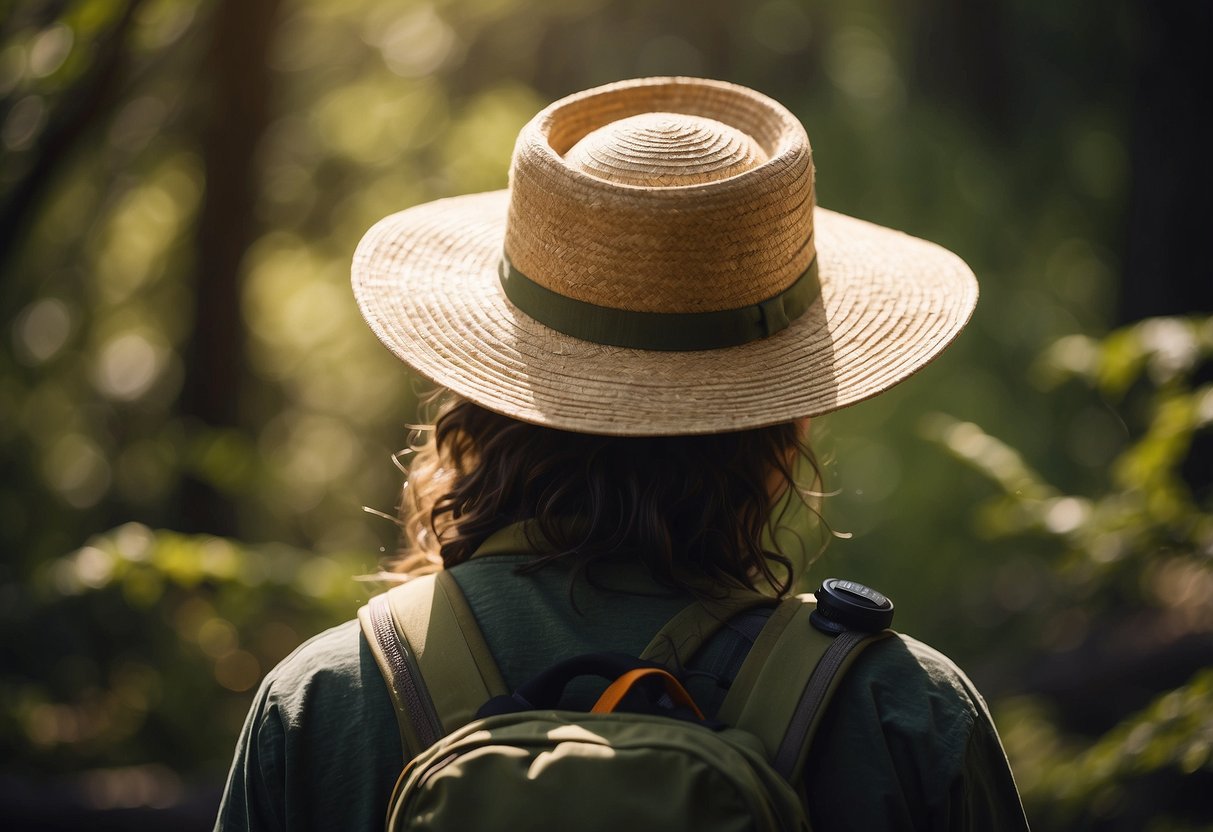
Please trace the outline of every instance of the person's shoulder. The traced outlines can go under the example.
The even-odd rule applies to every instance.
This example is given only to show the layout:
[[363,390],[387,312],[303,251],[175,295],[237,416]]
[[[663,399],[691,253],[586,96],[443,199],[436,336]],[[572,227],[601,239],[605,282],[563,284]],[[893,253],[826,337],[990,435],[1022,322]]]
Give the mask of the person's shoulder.
[[917,688],[927,692],[950,693],[961,699],[980,701],[972,682],[953,660],[936,648],[905,634],[895,633],[892,637],[875,642],[863,653],[855,669],[859,675],[875,679],[882,677],[895,679],[901,685],[912,681],[911,689]]
[[1023,814],[984,702],[963,671],[940,650],[901,634],[872,643],[862,652],[840,682],[810,752],[806,768],[806,780],[815,827],[846,829],[901,828],[955,828],[941,819],[961,817],[963,807],[953,804],[968,800],[1009,817]]
[[292,737],[307,736],[309,743],[330,745],[350,735],[350,725],[357,725],[363,730],[384,735],[388,754],[398,759],[400,747],[386,740],[397,742],[395,714],[386,685],[356,618],[326,630],[306,641],[276,666],[264,679],[251,713],[258,737],[274,746]]
[[356,619],[324,631],[302,644],[267,674],[252,705],[237,750],[217,828],[263,828],[249,818],[278,818],[278,827],[314,829],[372,828],[381,816],[403,761],[395,713],[385,684]]
[[852,694],[859,694],[889,708],[919,707],[929,709],[936,717],[945,711],[954,712],[956,716],[973,720],[985,713],[985,704],[967,675],[947,656],[937,649],[909,636],[899,633],[869,646],[857,660],[845,680]]
[[972,684],[966,675],[953,660],[935,647],[902,633],[894,633],[889,637],[874,641],[861,653],[849,675],[874,680],[891,677],[901,681],[911,680],[931,688],[949,689],[959,693],[966,693]]
[[350,620],[317,634],[303,643],[277,665],[266,677],[263,683],[263,692],[274,705],[291,709],[300,707],[319,696],[326,698],[345,698],[359,690],[367,683],[366,651],[358,621]]

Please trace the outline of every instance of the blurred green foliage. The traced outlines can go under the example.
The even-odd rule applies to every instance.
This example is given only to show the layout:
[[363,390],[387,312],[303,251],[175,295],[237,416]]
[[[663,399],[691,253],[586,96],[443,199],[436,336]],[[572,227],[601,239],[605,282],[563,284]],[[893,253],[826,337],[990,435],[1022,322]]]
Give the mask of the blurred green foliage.
[[[1193,381],[1213,357],[1213,318],[1147,320],[1098,340],[1073,334],[1052,344],[1032,370],[1035,377],[1050,387],[1076,381],[1130,419],[1128,443],[1109,464],[1105,483],[1092,494],[1071,494],[1040,477],[1015,450],[972,424],[936,414],[923,421],[925,433],[998,485],[999,493],[979,508],[976,530],[992,540],[1034,541],[1038,560],[1017,575],[1020,587],[1031,586],[1013,605],[1023,608],[1031,628],[1024,645],[1038,673],[1027,673],[1017,693],[996,703],[996,711],[1030,816],[1049,828],[1097,828],[1114,821],[1118,828],[1165,829],[1206,828],[1210,817],[1204,795],[1213,775],[1213,673],[1209,669],[1208,635],[1213,629],[1213,493],[1195,496],[1180,471],[1195,438],[1213,426],[1213,384]],[[1066,707],[1099,712],[1107,730],[1079,735],[1064,714]]]
[[32,679],[12,675],[5,683],[5,735],[10,743],[16,735],[25,764],[44,769],[137,764],[152,760],[213,760],[218,739],[208,728],[217,719],[221,725],[239,725],[248,706],[248,695],[263,674],[306,637],[332,620],[333,610],[357,601],[360,595],[348,579],[358,569],[359,558],[307,555],[285,546],[249,547],[211,536],[185,536],[128,522],[71,553],[41,564],[25,588],[23,627],[36,636],[12,646],[17,668],[38,670]]
[[[0,617],[4,630],[0,739],[6,773],[55,778],[160,765],[154,778],[87,779],[98,807],[170,800],[163,784],[219,781],[257,678],[307,635],[351,616],[368,592],[353,576],[372,571],[397,530],[360,507],[392,512],[400,479],[391,454],[404,444],[421,388],[362,325],[348,289],[348,260],[362,232],[383,215],[432,198],[504,186],[515,133],[546,101],[602,82],[646,74],[704,74],[749,84],[785,102],[805,122],[814,146],[821,204],[936,240],[967,258],[981,279],[983,298],[967,335],[912,383],[815,423],[815,440],[828,462],[826,516],[852,539],[834,543],[809,578],[841,573],[884,589],[898,601],[898,626],[953,654],[991,696],[1038,828],[1137,828],[1136,802],[1178,793],[1208,772],[1208,676],[1195,675],[1202,653],[1180,649],[1211,632],[1208,494],[1193,496],[1179,473],[1193,436],[1209,424],[1210,388],[1192,380],[1209,353],[1209,321],[1158,319],[1103,337],[1113,323],[1130,175],[1128,133],[1136,8],[1126,2],[990,4],[980,15],[943,0],[906,5],[881,0],[642,3],[638,0],[351,0],[26,0],[0,21],[0,327],[0,444],[8,473],[0,484]],[[216,214],[216,200],[233,182],[211,149],[236,126],[241,88],[265,83],[270,108],[244,150],[252,161],[248,216]],[[239,256],[236,330],[215,332],[207,301],[221,276],[202,269],[215,239],[248,240]],[[262,20],[272,20],[267,54],[247,54],[219,36],[221,20]],[[190,396],[201,372],[232,408],[216,419]],[[200,334],[231,349],[220,366],[199,361]],[[970,465],[948,463],[941,446]]]

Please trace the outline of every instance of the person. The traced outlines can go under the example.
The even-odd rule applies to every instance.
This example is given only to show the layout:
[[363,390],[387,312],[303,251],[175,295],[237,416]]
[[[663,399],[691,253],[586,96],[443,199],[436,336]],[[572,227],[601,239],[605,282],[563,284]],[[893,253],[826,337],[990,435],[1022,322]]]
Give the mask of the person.
[[[804,564],[774,546],[791,505],[812,503],[821,479],[809,443],[810,419],[876,395],[921,369],[958,336],[977,302],[976,280],[961,259],[934,244],[815,206],[813,162],[805,129],[783,105],[744,87],[705,79],[657,78],[620,82],[573,95],[544,108],[519,134],[506,190],[419,205],[383,219],[366,234],[352,261],[354,294],[371,329],[399,358],[448,393],[410,468],[402,502],[405,551],[392,568],[411,575],[447,569],[462,591],[509,690],[561,658],[605,649],[635,655],[688,600],[739,587],[783,597],[800,583]],[[804,771],[804,797],[814,829],[1026,829],[1010,768],[985,704],[968,679],[945,655],[900,635],[875,644],[860,655],[829,704]],[[379,827],[404,760],[392,702],[358,622],[348,622],[306,642],[265,678],[244,724],[216,829],[322,829]],[[684,663],[689,689],[708,716],[714,714],[770,610],[760,606],[739,614]],[[562,707],[586,708],[597,692],[586,686],[570,690]]]

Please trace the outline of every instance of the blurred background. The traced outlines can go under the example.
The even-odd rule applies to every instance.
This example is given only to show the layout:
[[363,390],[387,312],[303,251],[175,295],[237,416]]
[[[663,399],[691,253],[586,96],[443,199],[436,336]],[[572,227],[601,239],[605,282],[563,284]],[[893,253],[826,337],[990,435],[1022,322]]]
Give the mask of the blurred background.
[[348,261],[363,231],[384,214],[442,196],[503,187],[515,133],[546,102],[598,83],[647,74],[699,74],[747,84],[780,99],[802,119],[814,144],[821,204],[932,239],[962,254],[980,276],[983,298],[968,334],[909,385],[815,423],[815,443],[829,461],[826,515],[842,533],[805,581],[838,574],[875,584],[898,602],[898,627],[950,653],[989,697],[1036,830],[1213,829],[1213,327],[1212,200],[1213,7],[1198,1],[759,0],[746,4],[716,0],[18,0],[0,9],[0,628],[0,824],[7,828],[209,829],[236,737],[259,678],[307,636],[352,616],[375,586],[354,580],[396,545],[396,526],[362,508],[393,514],[401,476],[394,463],[423,390],[362,325],[348,286]]

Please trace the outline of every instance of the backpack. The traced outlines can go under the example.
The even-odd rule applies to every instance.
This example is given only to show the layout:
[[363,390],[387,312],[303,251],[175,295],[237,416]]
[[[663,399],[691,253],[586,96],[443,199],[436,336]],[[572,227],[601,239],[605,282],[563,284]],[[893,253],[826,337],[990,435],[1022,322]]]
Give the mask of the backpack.
[[[776,599],[740,590],[717,600],[694,602],[666,623],[639,658],[597,653],[561,662],[510,694],[465,599],[448,571],[407,582],[375,597],[359,611],[360,622],[395,705],[406,762],[388,806],[387,829],[492,832],[496,830],[626,830],[630,832],[736,830],[810,830],[801,775],[813,734],[846,668],[866,645],[891,635],[892,604],[881,594],[850,581],[826,580],[818,594]],[[733,615],[757,605],[776,605],[742,664],[715,719],[705,721],[677,678],[677,669]],[[582,672],[602,675],[612,682],[589,713],[558,709],[565,683]]]

